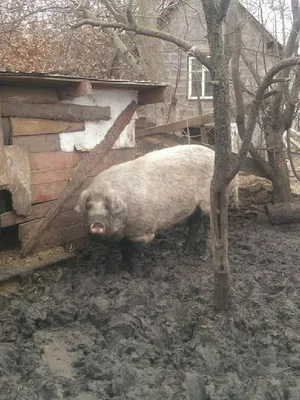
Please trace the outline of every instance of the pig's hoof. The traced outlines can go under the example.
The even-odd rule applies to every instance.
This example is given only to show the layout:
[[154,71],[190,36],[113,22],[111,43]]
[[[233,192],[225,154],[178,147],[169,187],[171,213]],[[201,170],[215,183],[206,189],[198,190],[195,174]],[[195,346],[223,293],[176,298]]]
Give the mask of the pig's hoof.
[[128,261],[121,260],[121,265],[120,265],[122,269],[130,273],[131,274],[133,270],[133,263]]

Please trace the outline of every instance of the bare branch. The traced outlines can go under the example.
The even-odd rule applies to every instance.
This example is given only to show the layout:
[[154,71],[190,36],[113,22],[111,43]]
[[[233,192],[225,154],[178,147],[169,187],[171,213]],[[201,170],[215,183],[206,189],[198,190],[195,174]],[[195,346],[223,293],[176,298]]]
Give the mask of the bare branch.
[[98,18],[92,13],[84,9],[84,12],[80,12],[80,16],[82,16],[82,20],[72,26],[72,29],[76,29],[80,27],[85,25],[89,25],[94,27],[107,28],[115,28],[151,37],[164,40],[171,43],[175,44],[186,52],[192,54],[204,65],[211,71],[211,63],[209,59],[206,55],[201,52],[198,46],[194,45],[190,42],[180,38],[167,32],[137,25],[131,25],[119,22],[111,22],[102,20]]
[[233,37],[234,35],[234,48],[232,57],[231,62],[231,69],[235,99],[237,114],[236,120],[239,136],[244,139],[245,131],[245,113],[243,97],[243,93],[241,81],[240,76],[240,66],[241,44],[241,31],[239,23],[235,23],[235,27]]
[[[291,57],[294,53],[295,48],[300,29],[300,12],[298,2],[298,0],[292,0],[292,5],[293,21],[292,26],[287,42],[284,53],[284,57],[287,58]],[[279,118],[280,114],[280,107],[282,103],[283,95],[285,87],[284,82],[280,86],[278,95],[275,96],[274,102],[272,107],[272,111],[271,116],[272,114],[273,125],[276,122],[281,124],[282,120]],[[291,66],[282,71],[281,78],[287,78],[290,73]]]
[[[239,171],[247,155],[252,138],[255,126],[261,105],[263,101],[265,91],[268,87],[272,81],[274,76],[285,68],[289,68],[295,65],[300,65],[300,57],[291,57],[283,60],[271,68],[265,76],[261,84],[258,88],[256,93],[255,98],[252,103],[252,106],[247,126],[244,137],[238,156],[236,165],[233,169],[229,174],[226,180],[226,183],[230,183],[230,182],[236,175]],[[273,172],[269,171],[273,174]]]
[[241,51],[241,57],[243,60],[243,61],[251,73],[256,82],[257,85],[259,86],[261,83],[261,79],[255,68],[252,63],[247,57],[244,51]]
[[129,24],[135,26],[136,22],[135,23],[135,18],[134,18],[132,10],[133,4],[133,0],[128,0],[127,8],[126,11],[127,19]]
[[108,28],[102,28],[103,32],[107,35],[116,49],[118,49],[119,54],[120,54],[127,63],[133,70],[137,75],[139,79],[145,79],[144,73],[139,63],[137,58],[130,52],[125,44],[121,39],[114,29]]

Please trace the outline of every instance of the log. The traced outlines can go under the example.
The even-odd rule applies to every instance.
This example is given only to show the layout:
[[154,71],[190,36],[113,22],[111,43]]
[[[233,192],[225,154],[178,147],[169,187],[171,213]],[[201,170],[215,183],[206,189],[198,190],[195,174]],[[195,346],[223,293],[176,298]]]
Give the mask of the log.
[[132,101],[119,115],[112,126],[108,131],[104,139],[89,152],[84,158],[79,161],[67,186],[62,192],[54,206],[50,209],[42,223],[33,234],[29,240],[25,242],[21,249],[21,254],[25,256],[33,249],[51,222],[61,209],[66,201],[72,196],[76,189],[82,185],[88,175],[97,164],[113,146],[116,141],[124,129],[130,122],[137,108],[136,102]]
[[268,214],[270,223],[274,225],[300,223],[300,203],[278,203],[267,207],[269,208],[268,209]]
[[107,120],[111,119],[111,111],[110,106],[105,107],[97,106],[89,106],[70,104],[59,103],[53,104],[42,103],[4,102],[0,102],[3,117],[8,117],[31,118],[58,120],[76,122],[88,120],[90,121],[101,120]]
[[58,98],[56,90],[48,88],[42,88],[34,87],[17,86],[1,85],[0,101],[17,102],[42,103],[58,103]]

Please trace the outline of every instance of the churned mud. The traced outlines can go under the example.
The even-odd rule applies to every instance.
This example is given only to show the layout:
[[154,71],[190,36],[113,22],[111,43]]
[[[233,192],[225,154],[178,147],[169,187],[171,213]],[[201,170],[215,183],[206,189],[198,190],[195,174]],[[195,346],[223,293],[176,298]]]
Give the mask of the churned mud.
[[136,251],[133,277],[118,267],[118,255],[92,257],[88,251],[80,255],[77,261],[6,284],[1,288],[0,329],[0,399],[15,400],[42,400],[63,399],[86,400],[106,399],[163,400],[299,400],[300,396],[300,226],[271,227],[267,225],[257,225],[253,220],[239,218],[231,222],[230,245],[234,309],[230,314],[217,314],[213,309],[213,273],[209,262],[199,264],[197,251],[184,256],[180,249],[186,233],[180,228],[173,229],[164,239],[157,239],[150,245]]

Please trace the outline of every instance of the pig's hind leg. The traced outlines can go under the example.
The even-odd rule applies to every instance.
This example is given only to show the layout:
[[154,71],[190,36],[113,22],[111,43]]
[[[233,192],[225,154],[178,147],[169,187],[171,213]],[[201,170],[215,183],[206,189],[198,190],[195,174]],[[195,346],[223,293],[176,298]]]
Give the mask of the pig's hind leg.
[[184,244],[184,251],[191,251],[196,245],[197,239],[202,222],[203,217],[202,212],[198,207],[189,217],[187,221],[188,229],[188,234]]
[[187,223],[189,228],[187,237],[184,246],[184,251],[188,252],[195,248],[197,243],[197,240],[199,236],[199,232],[201,227],[203,228],[203,232],[201,240],[202,244],[202,257],[201,255],[202,260],[207,260],[210,255],[210,217],[200,209],[198,207],[194,212],[188,219]]

